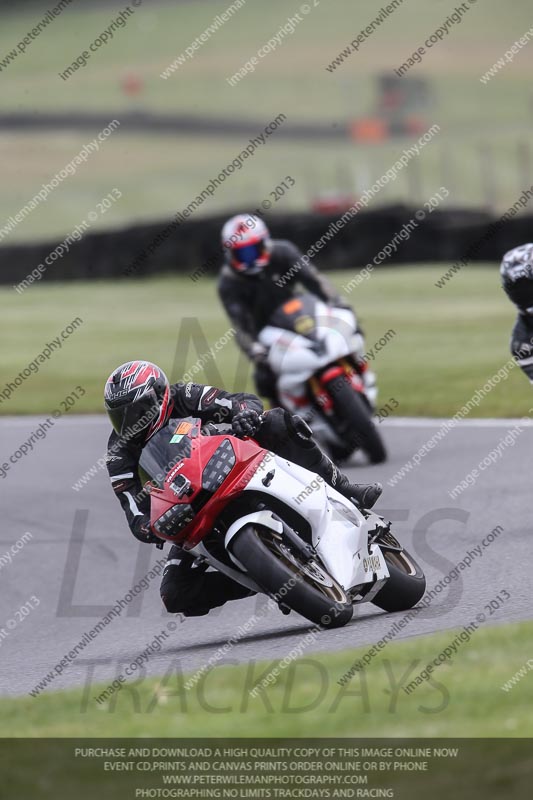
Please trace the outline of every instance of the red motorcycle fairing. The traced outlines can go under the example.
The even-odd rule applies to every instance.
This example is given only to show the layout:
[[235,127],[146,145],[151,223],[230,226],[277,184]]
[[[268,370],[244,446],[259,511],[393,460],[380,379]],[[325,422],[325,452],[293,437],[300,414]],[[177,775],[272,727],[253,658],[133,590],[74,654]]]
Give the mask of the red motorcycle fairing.
[[[334,407],[330,385],[330,383],[340,376],[344,376],[351,386],[354,391],[364,395],[364,385],[361,375],[366,371],[367,367],[365,362],[357,363],[353,360],[347,358],[343,358],[323,369],[323,371],[313,376],[309,380],[309,386],[312,399],[314,399],[321,411],[328,415],[333,413]],[[303,400],[307,403],[307,398]]]
[[[148,483],[151,500],[151,528],[158,537],[174,543],[178,543],[186,550],[194,547],[212,530],[219,516],[228,503],[239,496],[268,452],[251,439],[242,440],[230,435],[204,435],[190,426],[189,432],[181,434],[190,438],[190,454],[182,458],[167,472],[162,489]],[[175,438],[180,428],[181,422],[170,441]]]
[[369,368],[365,361],[357,362],[352,358],[342,358],[325,369],[319,376],[320,385],[329,393],[329,384],[337,377],[344,375],[346,379],[350,384],[353,390],[364,395],[364,383],[362,379],[362,374]]

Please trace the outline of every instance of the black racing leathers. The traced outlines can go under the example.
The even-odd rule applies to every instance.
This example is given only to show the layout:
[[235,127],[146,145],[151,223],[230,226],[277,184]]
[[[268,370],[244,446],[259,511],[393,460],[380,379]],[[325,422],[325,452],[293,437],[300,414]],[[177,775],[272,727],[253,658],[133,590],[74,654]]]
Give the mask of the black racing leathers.
[[[170,551],[161,586],[162,600],[170,613],[183,613],[189,616],[203,614],[231,599],[247,596],[250,592],[221,573],[206,571],[204,566],[197,566],[193,557],[185,553],[176,545]],[[253,436],[261,446],[320,475],[326,482],[348,496],[356,496],[360,487],[351,484],[314,442],[309,428],[301,418],[279,408],[264,413],[262,425]],[[113,488],[125,513],[132,533],[141,541],[147,543],[161,543],[151,532],[149,521],[150,500],[142,489],[137,469],[143,445],[133,440],[126,442],[112,432],[109,442],[107,457],[108,469]],[[189,383],[173,385],[172,390],[174,405],[171,418],[176,419],[188,416],[198,417],[205,423],[211,423],[213,427],[227,425],[235,415],[246,409],[262,413],[262,404],[256,396],[244,393],[232,394],[212,387]]]
[[[163,602],[170,613],[182,613],[186,616],[196,616],[206,614],[211,609],[224,604],[227,600],[234,600],[249,596],[251,592],[222,573],[206,571],[206,564],[198,564],[192,555],[185,553],[179,546],[175,545],[170,550],[160,589]],[[326,482],[342,491],[346,484],[346,479],[322,452],[311,436],[310,430],[303,420],[278,407],[265,413],[263,424],[253,437],[261,446],[320,475]]]
[[522,314],[533,314],[533,243],[527,243],[511,249],[504,256],[500,268],[500,273],[502,281],[502,286],[509,298],[517,307]]
[[512,332],[511,339],[511,352],[518,364],[533,384],[533,317],[526,313],[519,313]]
[[289,241],[274,240],[269,263],[258,275],[249,276],[238,274],[227,264],[222,267],[219,278],[218,287],[219,296],[235,329],[238,343],[251,359],[253,355],[253,345],[260,330],[266,325],[274,310],[292,297],[300,285],[326,303],[346,305],[327,279],[323,276],[307,261],[301,262],[302,255],[296,246]]
[[[149,543],[158,541],[150,531],[149,520],[149,497],[143,492],[138,472],[138,466],[143,443],[134,437],[127,441],[121,438],[113,431],[109,439],[106,461],[111,483],[125,513],[131,531],[140,541]],[[261,402],[255,395],[244,393],[233,394],[210,386],[191,383],[179,384],[171,386],[174,407],[170,418],[178,419],[190,416],[198,417],[205,423],[225,424],[230,423],[235,415],[247,407],[260,413],[264,410]]]
[[533,243],[527,243],[512,249],[505,254],[500,267],[503,288],[509,298],[517,307],[519,312],[511,336],[511,351],[518,364],[525,373],[531,382],[533,382]]

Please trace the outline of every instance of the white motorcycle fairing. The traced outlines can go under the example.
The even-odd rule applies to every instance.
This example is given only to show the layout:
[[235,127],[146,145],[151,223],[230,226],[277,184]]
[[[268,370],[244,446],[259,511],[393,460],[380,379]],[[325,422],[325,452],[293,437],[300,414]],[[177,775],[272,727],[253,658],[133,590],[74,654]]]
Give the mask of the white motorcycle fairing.
[[[312,532],[312,544],[328,572],[346,591],[363,585],[374,584],[373,589],[364,596],[364,601],[372,599],[389,577],[389,573],[381,548],[376,544],[368,545],[368,533],[382,522],[375,514],[367,518],[351,503],[314,473],[270,452],[260,465],[244,490],[257,492],[274,497],[300,513],[310,524]],[[269,527],[281,534],[282,524],[267,509],[241,517],[232,524],[225,535],[225,546],[231,556],[229,544],[234,536],[244,527],[252,522]],[[266,487],[263,479],[266,472],[273,473],[272,479]],[[232,557],[237,566],[243,567]]]
[[[291,406],[297,407],[291,398],[306,397],[306,383],[318,370],[339,359],[354,354],[362,358],[364,351],[364,341],[362,335],[357,332],[357,322],[354,313],[349,309],[331,307],[317,300],[313,332],[316,338],[314,341],[298,333],[270,325],[265,326],[259,335],[259,342],[268,349],[268,358],[271,369],[278,377],[278,391],[283,398],[288,400]],[[321,346],[317,349],[316,342]]]
[[[258,336],[259,341],[268,351],[269,364],[277,379],[277,392],[282,406],[291,412],[300,414],[305,418],[318,440],[324,443],[340,446],[344,443],[322,413],[308,399],[307,384],[311,377],[326,367],[342,358],[353,356],[360,359],[364,354],[364,338],[357,331],[357,321],[353,310],[331,306],[316,300],[314,317],[305,317],[313,332],[314,339],[291,330],[271,325],[265,326]],[[362,378],[363,388],[371,406],[375,406],[377,396],[376,375],[368,368]]]

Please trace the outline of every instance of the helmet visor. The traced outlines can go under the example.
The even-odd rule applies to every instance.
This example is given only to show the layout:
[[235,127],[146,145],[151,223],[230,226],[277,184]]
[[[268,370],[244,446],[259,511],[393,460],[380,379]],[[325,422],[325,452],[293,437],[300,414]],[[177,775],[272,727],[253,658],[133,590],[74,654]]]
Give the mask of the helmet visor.
[[110,418],[112,426],[118,435],[128,440],[133,438],[140,433],[149,429],[152,424],[157,420],[160,410],[160,405],[155,390],[151,389],[147,393],[135,401],[114,409],[108,409],[108,414]]
[[512,283],[508,282],[505,285],[509,297],[521,311],[531,313],[530,310],[533,305],[533,282],[525,277]]
[[256,261],[264,254],[264,242],[262,241],[238,248],[233,248],[231,252],[233,260],[244,268],[254,266]]

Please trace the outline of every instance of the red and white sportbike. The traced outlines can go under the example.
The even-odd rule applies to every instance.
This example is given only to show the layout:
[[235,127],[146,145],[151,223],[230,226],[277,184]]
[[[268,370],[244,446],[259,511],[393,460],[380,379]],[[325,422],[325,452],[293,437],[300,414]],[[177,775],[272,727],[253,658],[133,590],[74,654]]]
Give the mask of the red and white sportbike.
[[351,620],[354,604],[370,601],[386,611],[397,611],[412,608],[425,592],[425,577],[415,561],[390,532],[390,524],[374,513],[360,510],[315,474],[262,448],[252,439],[239,439],[193,417],[180,421],[171,421],[149,440],[141,456],[140,471],[150,493],[152,530],[160,538],[177,544],[246,587],[269,596],[313,622],[327,628],[342,626]]
[[358,329],[356,317],[351,309],[330,306],[310,295],[304,294],[287,301],[274,312],[257,338],[268,353],[268,362],[277,379],[277,393],[281,407],[305,417],[319,443],[329,450],[334,460],[346,459],[359,448],[364,452],[371,463],[380,463],[386,459],[386,451],[381,437],[372,419],[377,395],[375,377],[364,358],[364,340]]

